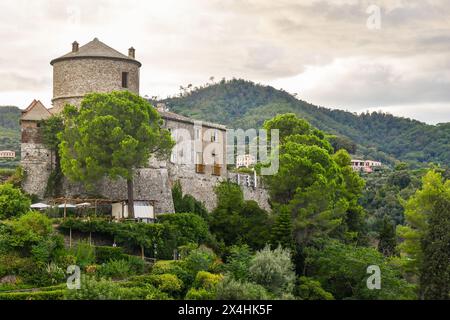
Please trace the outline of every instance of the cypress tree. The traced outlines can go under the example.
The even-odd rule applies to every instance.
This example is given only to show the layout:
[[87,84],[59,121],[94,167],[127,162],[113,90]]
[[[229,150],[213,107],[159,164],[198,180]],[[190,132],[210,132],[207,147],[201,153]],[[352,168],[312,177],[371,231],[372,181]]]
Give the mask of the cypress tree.
[[378,249],[383,255],[388,256],[392,256],[396,254],[396,246],[397,246],[395,226],[391,219],[385,214],[383,221],[381,229],[379,233],[379,238]]
[[421,243],[424,258],[421,270],[420,280],[421,298],[428,300],[445,300],[450,299],[450,197],[442,193],[443,197],[439,198],[434,205],[428,221],[429,223],[427,232]]
[[279,213],[277,217],[274,225],[271,232],[271,244],[276,247],[281,245],[284,248],[295,250],[295,244],[293,234],[293,227],[292,222],[291,211],[285,206],[281,206],[279,209]]

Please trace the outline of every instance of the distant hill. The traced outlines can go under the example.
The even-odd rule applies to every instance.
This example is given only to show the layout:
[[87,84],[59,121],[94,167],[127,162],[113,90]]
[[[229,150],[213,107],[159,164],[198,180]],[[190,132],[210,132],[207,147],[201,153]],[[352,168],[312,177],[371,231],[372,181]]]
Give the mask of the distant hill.
[[233,128],[259,128],[265,120],[281,113],[292,112],[307,120],[313,125],[331,134],[349,138],[359,145],[357,155],[392,163],[397,159],[415,164],[430,162],[450,165],[450,123],[433,126],[418,121],[375,112],[358,115],[350,112],[319,107],[298,99],[285,91],[243,80],[234,79],[229,81],[222,80],[221,82],[196,89],[179,97],[170,98],[155,102],[164,102],[173,111],[196,119],[221,123]]
[[[224,124],[231,128],[260,128],[264,121],[271,118],[277,114],[292,112],[307,120],[314,126],[331,134],[349,138],[358,145],[356,156],[365,157],[393,164],[398,160],[405,161],[418,165],[427,162],[431,162],[450,165],[450,123],[435,125],[428,125],[418,121],[375,112],[358,115],[350,112],[319,107],[298,99],[287,92],[268,86],[259,85],[249,81],[235,79],[228,81],[223,81],[196,89],[180,97],[170,98],[152,102],[164,102],[173,111],[196,119],[215,122]],[[20,108],[9,106],[0,106],[0,150],[10,149],[16,151],[20,156],[20,133],[19,120],[21,112]],[[0,160],[0,167],[5,166],[6,160]]]
[[0,168],[5,167],[12,167],[18,164],[20,155],[20,129],[19,122],[21,111],[19,108],[11,106],[0,106],[0,150],[9,150],[16,151],[17,156],[14,161],[2,159],[0,159]]

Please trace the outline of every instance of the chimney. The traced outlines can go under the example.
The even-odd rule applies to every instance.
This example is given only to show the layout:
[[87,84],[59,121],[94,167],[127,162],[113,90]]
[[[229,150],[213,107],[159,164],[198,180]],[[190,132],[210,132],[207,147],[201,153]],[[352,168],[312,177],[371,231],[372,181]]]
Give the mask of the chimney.
[[72,44],[72,52],[78,52],[79,48],[79,46],[78,42],[74,41]]
[[135,50],[132,46],[131,48],[129,48],[128,52],[128,56],[134,59],[135,59]]

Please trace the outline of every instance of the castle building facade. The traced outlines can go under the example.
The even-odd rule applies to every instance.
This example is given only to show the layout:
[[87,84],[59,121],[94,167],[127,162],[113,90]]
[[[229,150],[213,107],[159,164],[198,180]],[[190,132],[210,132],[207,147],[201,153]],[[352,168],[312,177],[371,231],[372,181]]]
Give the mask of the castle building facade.
[[[128,49],[128,55],[124,55],[95,38],[95,39],[81,47],[77,42],[72,43],[72,51],[51,61],[53,69],[53,92],[52,107],[46,108],[40,101],[35,100],[22,112],[21,121],[21,164],[25,172],[24,191],[45,199],[47,182],[55,164],[54,154],[43,145],[40,129],[41,121],[61,112],[67,103],[79,107],[84,95],[93,92],[107,93],[112,91],[125,90],[139,94],[140,70],[142,64],[135,59],[135,48]],[[166,213],[174,211],[171,190],[172,184],[179,180],[184,192],[191,195],[204,202],[208,209],[214,208],[215,204],[214,186],[220,181],[229,178],[226,163],[226,127],[222,125],[194,120],[171,112],[162,106],[157,108],[164,122],[164,126],[171,131],[174,139],[177,143],[172,152],[171,161],[162,161],[150,158],[146,167],[136,170],[135,183],[135,199],[150,200],[155,203],[155,213]],[[113,200],[126,198],[126,182],[121,179],[114,181],[105,178],[96,185],[96,194]],[[72,183],[64,178],[61,194],[67,197],[80,197],[87,196],[87,192],[82,185]]]

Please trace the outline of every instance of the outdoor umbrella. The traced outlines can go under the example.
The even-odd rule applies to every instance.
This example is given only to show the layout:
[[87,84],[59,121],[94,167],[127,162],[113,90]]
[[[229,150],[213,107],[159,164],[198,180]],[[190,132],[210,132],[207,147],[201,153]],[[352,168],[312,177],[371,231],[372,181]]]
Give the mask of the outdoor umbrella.
[[45,209],[50,207],[49,205],[42,203],[34,203],[36,204],[32,204],[30,207],[30,208],[35,209]]
[[62,204],[58,205],[58,208],[76,208],[76,205],[70,204]]
[[87,207],[91,206],[91,204],[87,202],[83,203],[81,203],[76,205],[76,207]]

